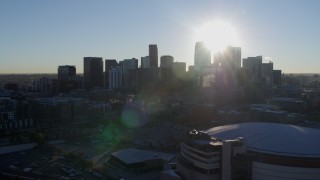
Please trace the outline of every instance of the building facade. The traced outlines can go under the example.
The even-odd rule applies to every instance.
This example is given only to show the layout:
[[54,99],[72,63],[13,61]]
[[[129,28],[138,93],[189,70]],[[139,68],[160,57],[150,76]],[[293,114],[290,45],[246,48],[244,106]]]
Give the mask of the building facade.
[[177,175],[184,179],[207,179],[226,180],[275,179],[279,180],[310,179],[314,180],[319,179],[320,173],[320,145],[316,142],[320,136],[320,130],[291,125],[275,123],[241,123],[215,127],[204,131],[191,130],[184,136],[180,145],[180,151],[177,158],[177,170],[178,174],[173,174],[170,179],[177,179]]
[[84,80],[84,86],[87,90],[88,89],[96,87],[103,87],[104,83],[103,70],[103,59],[100,57],[84,57]]
[[130,59],[126,59],[121,62],[122,68],[123,82],[123,86],[127,88],[128,88],[130,83],[131,83],[129,79],[129,73],[128,75],[129,70],[136,69],[138,69],[138,59],[134,58]]
[[109,72],[111,68],[118,65],[117,61],[114,59],[106,59],[105,62],[105,87],[108,88],[109,88],[109,81],[110,83],[109,78]]
[[75,77],[76,75],[76,67],[74,66],[69,65],[65,65],[63,66],[59,66],[58,69],[58,80],[69,80]]
[[173,56],[167,55],[163,55],[165,56],[161,56],[160,59],[160,66],[161,68],[165,67],[169,67],[173,65],[174,61],[174,60]]
[[149,53],[150,63],[150,67],[158,67],[158,49],[156,44],[150,44],[149,47]]
[[112,66],[108,71],[108,88],[109,90],[113,90],[117,88],[121,88],[122,86],[122,67],[120,66]]
[[186,72],[186,63],[184,62],[174,62],[173,65],[173,69],[172,67],[173,71],[174,77],[179,78],[183,78],[181,77],[185,76]]
[[244,58],[243,61],[243,67],[245,75],[245,81],[249,83],[254,83],[261,82],[262,72],[262,56],[255,56],[257,57],[252,57]]
[[202,68],[211,64],[211,51],[205,46],[204,42],[196,42],[195,46],[194,63],[194,64],[196,71],[201,72]]
[[146,57],[141,57],[141,68],[150,68],[150,60],[149,56],[144,56]]

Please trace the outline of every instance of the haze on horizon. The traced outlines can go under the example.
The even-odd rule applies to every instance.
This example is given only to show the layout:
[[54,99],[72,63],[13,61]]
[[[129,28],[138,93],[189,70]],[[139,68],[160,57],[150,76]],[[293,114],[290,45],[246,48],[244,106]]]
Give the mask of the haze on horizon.
[[218,0],[206,1],[179,0],[175,1],[163,0],[150,1],[146,0],[132,1],[105,1],[101,0],[93,1],[76,0],[64,1],[60,0],[43,2],[39,0],[21,1],[0,1],[0,74],[7,73],[56,73],[58,65],[76,65],[78,74],[83,72],[83,56],[97,56],[106,59],[114,59],[121,60],[134,57],[140,61],[140,57],[148,55],[148,44],[158,44],[159,55],[173,55],[176,61],[186,62],[188,66],[193,64],[195,39],[195,31],[205,23],[215,20],[227,22],[234,27],[239,37],[239,44],[242,49],[242,58],[263,55],[265,63],[272,59],[275,69],[280,69],[286,73],[319,73],[320,61],[319,37],[320,27],[320,1],[313,0],[307,1],[292,0],[272,1],[238,1],[234,0],[226,1]]

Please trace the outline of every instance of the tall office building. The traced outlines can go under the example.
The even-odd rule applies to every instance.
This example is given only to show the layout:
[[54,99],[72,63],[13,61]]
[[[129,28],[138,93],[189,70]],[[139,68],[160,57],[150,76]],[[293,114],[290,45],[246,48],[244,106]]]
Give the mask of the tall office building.
[[144,56],[146,57],[141,57],[141,68],[150,68],[150,60],[149,56]]
[[224,62],[226,67],[225,68],[232,71],[239,69],[240,69],[241,65],[241,48],[239,47],[235,47],[230,46],[226,47],[223,53],[223,62]]
[[69,80],[75,77],[76,75],[76,68],[75,66],[65,65],[63,66],[59,66],[58,69],[58,80]]
[[138,67],[138,59],[134,58],[130,59],[125,59],[122,61],[122,65],[123,73],[127,73],[125,72],[129,69],[137,69]]
[[117,66],[118,64],[116,60],[114,59],[106,59],[105,62],[105,71],[107,71],[113,66]]
[[173,65],[174,60],[173,56],[167,55],[163,55],[165,56],[161,56],[160,59],[160,66],[161,68],[165,67],[169,67]]
[[123,83],[124,87],[127,87],[128,88],[130,83],[129,80],[129,73],[128,75],[129,70],[133,69],[137,69],[138,67],[138,59],[134,58],[130,59],[126,59],[121,62],[123,77]]
[[150,63],[150,67],[158,67],[158,49],[156,44],[150,44],[149,47],[149,53]]
[[65,65],[63,66],[59,66],[58,69],[58,79],[56,79],[52,80],[52,84],[51,91],[52,94],[67,93],[71,90],[75,89],[79,89],[83,88],[83,78],[78,76],[76,76],[76,68],[75,66]]
[[160,57],[160,79],[163,81],[171,81],[173,77],[173,67],[174,59],[173,57],[168,55],[165,55]]
[[105,62],[105,87],[108,88],[109,88],[109,72],[112,67],[117,66],[118,66],[118,64],[116,60],[114,59],[106,59]]
[[184,76],[186,72],[186,63],[184,62],[174,62],[173,65],[173,72],[175,77],[180,78]]
[[211,51],[207,48],[203,42],[196,42],[195,48],[194,63],[194,64],[196,71],[201,71],[203,67],[208,66],[211,64]]
[[103,77],[103,59],[100,57],[84,57],[84,85],[86,89],[89,89],[95,87],[103,87],[104,82]]
[[276,85],[281,85],[281,83],[282,71],[280,70],[273,70],[273,76],[272,74],[273,78],[273,84]]
[[215,68],[219,71],[219,75],[217,75],[217,81],[223,82],[223,86],[230,89],[238,86],[238,78],[237,74],[241,67],[241,49],[240,47],[236,47],[228,46],[222,52],[218,52],[214,54],[214,64]]
[[258,56],[256,57],[252,57],[244,58],[243,61],[243,68],[245,72],[245,81],[251,83],[259,82],[261,81],[262,69],[262,56]]
[[261,74],[262,74],[262,78],[264,85],[264,86],[269,87],[271,87],[273,84],[273,63],[271,62],[267,63],[262,63]]
[[121,88],[122,86],[122,70],[121,66],[112,66],[108,71],[108,89],[110,90],[114,90],[116,88]]

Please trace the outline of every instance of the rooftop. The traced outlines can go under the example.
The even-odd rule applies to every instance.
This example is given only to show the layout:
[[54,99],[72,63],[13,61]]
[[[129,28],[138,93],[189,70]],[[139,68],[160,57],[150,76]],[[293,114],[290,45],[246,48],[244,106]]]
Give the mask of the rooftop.
[[155,159],[161,159],[164,161],[169,161],[175,156],[172,154],[165,153],[159,152],[146,150],[142,150],[133,148],[129,148],[127,149],[123,149],[112,153],[112,155],[116,157],[127,164],[130,164],[142,162]]
[[243,123],[221,126],[212,128],[208,130],[204,131],[205,132],[212,136],[223,140],[234,139],[239,137],[243,137],[247,144],[248,150],[270,154],[285,156],[304,157],[320,158],[320,143],[318,143],[320,138],[320,130],[309,128],[285,124],[271,123],[266,123],[257,122],[253,123]]

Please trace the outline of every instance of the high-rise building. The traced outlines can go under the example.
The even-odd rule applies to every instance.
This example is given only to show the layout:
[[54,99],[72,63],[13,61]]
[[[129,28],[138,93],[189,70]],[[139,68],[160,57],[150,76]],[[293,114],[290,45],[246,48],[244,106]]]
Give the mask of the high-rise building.
[[180,78],[184,76],[186,72],[186,63],[184,62],[174,62],[173,65],[173,72],[175,76],[176,77]]
[[225,69],[229,70],[234,71],[238,69],[240,69],[241,65],[241,49],[240,47],[236,47],[228,46],[228,48],[227,46],[223,52],[223,63],[225,67]]
[[117,66],[118,64],[116,60],[114,59],[106,59],[105,62],[105,71],[107,71],[113,66]]
[[65,65],[63,66],[59,66],[58,69],[58,80],[69,80],[75,77],[76,75],[76,68],[75,66]]
[[86,89],[89,89],[95,87],[103,87],[104,82],[103,77],[103,59],[100,57],[84,57],[84,85]]
[[222,88],[221,92],[224,92],[223,88],[227,88],[227,90],[235,90],[233,89],[239,86],[239,76],[238,76],[241,66],[241,48],[239,47],[235,47],[229,46],[224,49],[225,50],[220,52],[216,52],[214,55],[214,65],[216,72],[216,80],[215,84],[221,88]]
[[105,62],[105,87],[108,88],[109,88],[109,71],[113,66],[117,66],[118,64],[116,60],[114,59],[106,59]]
[[138,67],[138,59],[134,58],[130,59],[124,59],[122,62],[123,75],[124,74],[125,74],[128,69],[137,69]]
[[160,57],[160,79],[163,81],[171,81],[173,77],[173,65],[174,59],[173,57],[168,55],[165,55]]
[[167,55],[163,55],[165,56],[161,56],[160,59],[160,66],[161,68],[165,67],[169,67],[173,65],[174,60],[173,56]]
[[267,63],[262,63],[261,74],[262,74],[262,78],[263,82],[266,87],[271,87],[273,84],[273,63],[271,62]]
[[273,70],[273,84],[276,85],[281,85],[281,83],[282,71],[280,70]]
[[71,90],[75,89],[79,89],[83,88],[83,78],[79,76],[76,76],[76,68],[75,66],[66,65],[62,66],[59,66],[58,69],[58,79],[56,79],[52,80],[51,94],[56,95],[60,93],[67,93]]
[[137,69],[138,67],[138,59],[134,58],[130,59],[126,59],[121,62],[122,67],[123,79],[123,83],[124,87],[129,87],[127,86],[131,83],[128,81],[129,79],[128,75],[129,77],[128,71],[132,69]]
[[141,68],[150,68],[150,60],[149,56],[144,56],[146,57],[141,57]]
[[112,66],[108,71],[108,79],[109,77],[108,82],[108,86],[109,90],[114,90],[116,88],[121,88],[122,86],[122,70],[121,66]]
[[262,81],[261,80],[262,70],[262,56],[258,56],[256,57],[252,57],[244,58],[243,61],[243,68],[245,72],[245,81],[249,83],[253,83]]
[[158,49],[156,44],[150,44],[149,47],[149,53],[150,63],[150,67],[158,67]]
[[211,64],[211,51],[207,48],[203,42],[197,42],[195,46],[194,64],[196,71],[201,71],[203,67],[208,66]]
[[128,74],[128,84],[127,88],[138,92],[145,88],[154,88],[155,84],[158,82],[159,78],[159,68],[141,68],[137,69],[129,69]]

